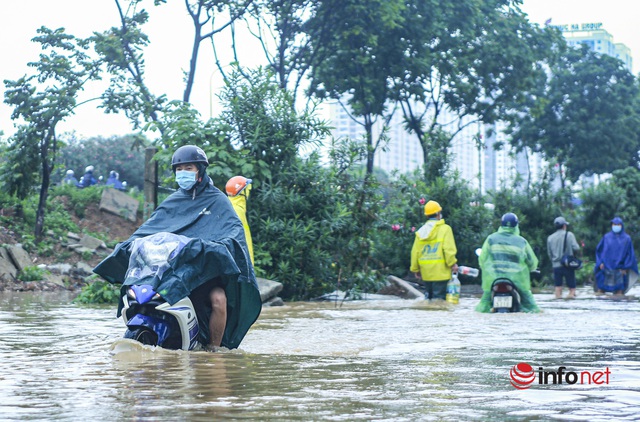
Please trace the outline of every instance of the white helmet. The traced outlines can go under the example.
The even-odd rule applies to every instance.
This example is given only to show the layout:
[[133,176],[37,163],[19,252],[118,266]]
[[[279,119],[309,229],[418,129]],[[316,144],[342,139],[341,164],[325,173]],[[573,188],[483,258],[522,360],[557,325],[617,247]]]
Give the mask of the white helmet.
[[74,171],[70,169],[66,171],[66,175],[70,176],[74,175]]
[[94,169],[95,168],[91,165],[90,165],[85,168],[85,172],[92,172]]

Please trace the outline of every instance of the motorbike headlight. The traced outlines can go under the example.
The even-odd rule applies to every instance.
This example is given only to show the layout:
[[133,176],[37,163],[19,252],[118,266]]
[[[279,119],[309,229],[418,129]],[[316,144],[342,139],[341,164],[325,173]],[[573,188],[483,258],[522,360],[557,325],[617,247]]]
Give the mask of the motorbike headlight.
[[127,294],[130,298],[135,299],[136,299],[136,297],[135,293],[133,289],[128,289],[127,292]]

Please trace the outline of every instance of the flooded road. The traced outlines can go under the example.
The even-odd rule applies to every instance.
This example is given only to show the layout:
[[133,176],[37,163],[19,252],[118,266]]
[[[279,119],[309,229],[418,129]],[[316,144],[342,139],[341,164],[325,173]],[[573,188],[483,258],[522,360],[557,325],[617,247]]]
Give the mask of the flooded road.
[[[237,350],[221,353],[168,351],[140,346],[121,338],[125,327],[113,308],[73,306],[67,294],[0,294],[0,420],[99,421],[141,420],[150,421],[243,419],[248,420],[341,420],[345,421],[488,420],[638,420],[640,416],[640,302],[596,300],[586,287],[575,301],[553,300],[551,294],[535,295],[543,314],[477,314],[473,309],[479,299],[462,297],[457,306],[399,299],[335,303],[294,303],[278,308],[266,308]],[[528,388],[521,390],[511,384],[510,373],[531,366]],[[628,294],[640,296],[637,286]]]

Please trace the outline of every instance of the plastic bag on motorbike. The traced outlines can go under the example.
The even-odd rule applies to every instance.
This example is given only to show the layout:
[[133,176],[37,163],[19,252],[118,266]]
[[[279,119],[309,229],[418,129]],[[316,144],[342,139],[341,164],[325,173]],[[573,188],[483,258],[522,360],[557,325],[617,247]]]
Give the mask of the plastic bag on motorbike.
[[152,235],[136,239],[132,243],[128,269],[126,275],[126,279],[134,278],[139,280],[149,278],[157,277],[161,279],[163,274],[170,266],[169,261],[177,255],[180,251],[191,239],[185,236],[175,234],[166,232],[160,232]]

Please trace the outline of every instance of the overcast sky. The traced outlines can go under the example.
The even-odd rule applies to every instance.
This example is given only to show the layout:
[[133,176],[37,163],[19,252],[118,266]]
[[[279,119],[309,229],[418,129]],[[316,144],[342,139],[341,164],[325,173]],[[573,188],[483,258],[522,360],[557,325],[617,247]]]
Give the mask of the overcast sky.
[[[119,23],[114,0],[18,0],[1,2],[0,12],[0,80],[10,79],[14,80],[29,72],[26,62],[38,60],[38,45],[30,41],[36,34],[36,29],[43,25],[52,28],[65,27],[68,32],[79,37],[87,37],[94,31],[101,31]],[[181,99],[183,87],[183,69],[187,69],[190,52],[192,26],[181,1],[171,1],[160,7],[150,7],[150,21],[145,30],[150,37],[151,43],[146,54],[148,84],[154,93],[166,93],[169,99]],[[631,48],[634,60],[634,73],[638,72],[640,61],[640,0],[525,0],[522,9],[528,14],[532,22],[541,24],[551,18],[554,25],[560,24],[601,22],[604,28],[612,34],[615,42],[621,42]],[[132,129],[124,116],[105,115],[90,102],[78,108],[76,114],[60,125],[58,132],[74,130],[81,136],[106,136],[129,133]],[[211,103],[215,104],[213,114],[217,114],[214,94],[222,86],[213,66],[210,44],[203,44],[196,82],[192,96],[192,102],[205,118],[209,118]],[[0,128],[6,136],[15,132],[10,118],[11,108],[2,103],[0,107]],[[97,87],[93,92],[86,92],[83,99],[90,98],[100,92]],[[4,100],[4,84],[0,88]],[[251,53],[252,47],[242,53]]]

